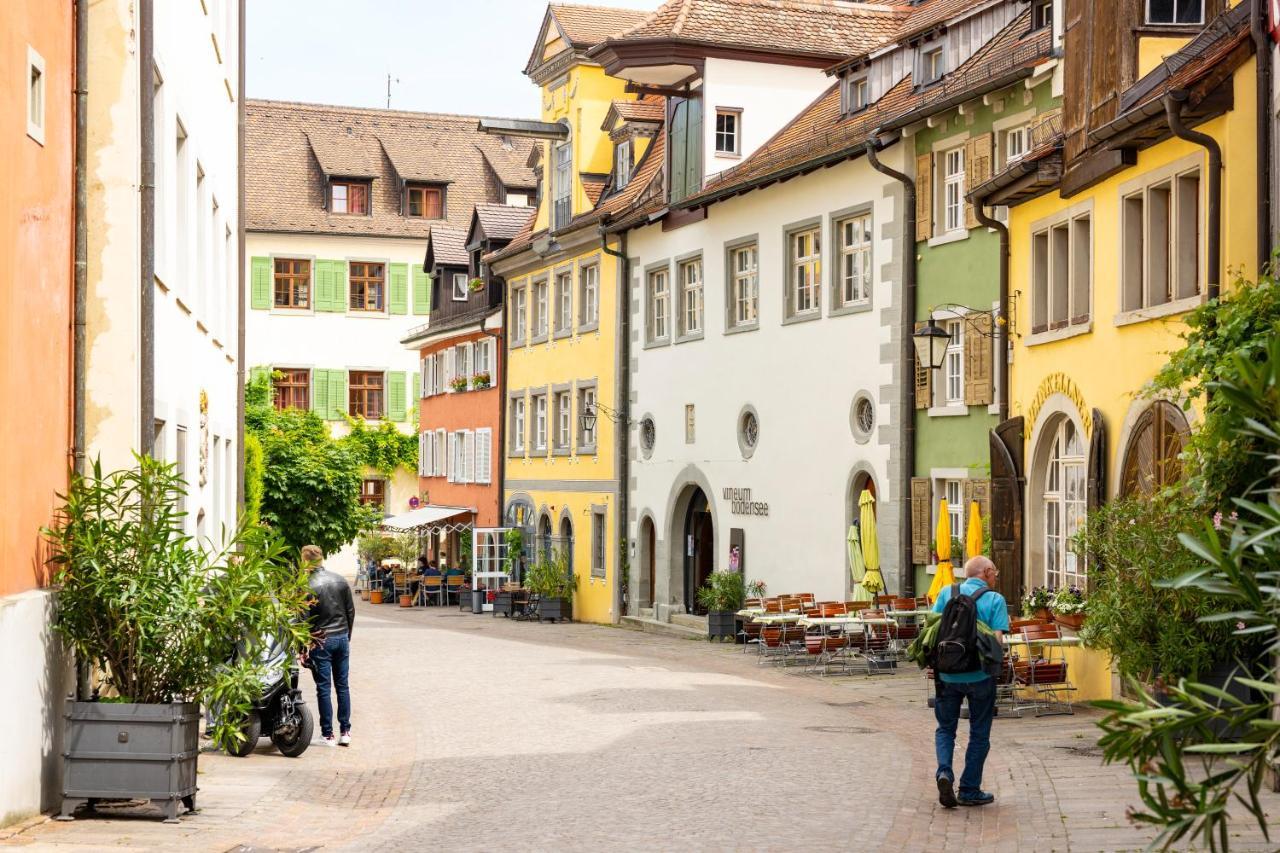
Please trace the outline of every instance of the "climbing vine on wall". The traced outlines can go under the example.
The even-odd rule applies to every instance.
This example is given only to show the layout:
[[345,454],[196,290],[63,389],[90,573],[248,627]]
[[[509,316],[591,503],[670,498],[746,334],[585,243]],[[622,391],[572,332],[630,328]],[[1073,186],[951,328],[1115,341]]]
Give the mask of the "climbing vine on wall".
[[370,426],[363,418],[352,418],[348,416],[346,419],[352,431],[339,441],[355,453],[365,465],[388,477],[400,466],[412,472],[418,469],[418,447],[417,434],[404,434],[392,423],[384,422],[375,427]]

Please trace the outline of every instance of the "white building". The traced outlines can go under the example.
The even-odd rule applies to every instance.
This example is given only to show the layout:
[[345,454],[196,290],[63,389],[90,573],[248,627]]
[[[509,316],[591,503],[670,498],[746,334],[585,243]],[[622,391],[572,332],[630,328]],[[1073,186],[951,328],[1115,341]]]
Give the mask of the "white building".
[[[246,175],[246,361],[250,370],[275,369],[277,406],[311,408],[330,422],[335,436],[348,432],[346,416],[392,422],[405,433],[416,434],[419,409],[419,356],[400,345],[409,332],[428,323],[433,283],[422,267],[431,228],[467,229],[476,203],[524,203],[536,190],[527,162],[529,143],[480,134],[474,117],[251,100],[247,106]],[[398,469],[391,479],[369,470],[362,486],[363,499],[391,515],[407,511],[412,498],[431,499],[420,494],[416,470]],[[354,571],[354,550],[349,547],[330,564]]]

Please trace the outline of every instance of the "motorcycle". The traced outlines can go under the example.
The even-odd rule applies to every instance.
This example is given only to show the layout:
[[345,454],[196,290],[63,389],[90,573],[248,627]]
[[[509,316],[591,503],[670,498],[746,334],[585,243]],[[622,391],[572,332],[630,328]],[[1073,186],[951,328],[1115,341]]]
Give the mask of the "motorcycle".
[[262,654],[268,673],[263,679],[263,689],[250,711],[242,728],[243,739],[230,753],[240,758],[249,755],[262,737],[269,737],[275,747],[286,757],[297,757],[303,754],[310,744],[314,731],[314,718],[299,689],[299,669],[295,657],[290,663],[285,677],[284,662],[293,655],[277,639],[269,644]]

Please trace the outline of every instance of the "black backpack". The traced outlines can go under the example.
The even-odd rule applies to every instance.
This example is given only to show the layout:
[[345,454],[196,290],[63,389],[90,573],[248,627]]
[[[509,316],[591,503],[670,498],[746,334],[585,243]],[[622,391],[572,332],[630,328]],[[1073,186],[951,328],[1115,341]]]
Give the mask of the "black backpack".
[[930,664],[936,673],[955,674],[974,672],[984,668],[979,648],[976,601],[991,589],[985,587],[970,595],[961,594],[959,583],[951,586],[951,595],[942,613],[935,643],[933,647]]

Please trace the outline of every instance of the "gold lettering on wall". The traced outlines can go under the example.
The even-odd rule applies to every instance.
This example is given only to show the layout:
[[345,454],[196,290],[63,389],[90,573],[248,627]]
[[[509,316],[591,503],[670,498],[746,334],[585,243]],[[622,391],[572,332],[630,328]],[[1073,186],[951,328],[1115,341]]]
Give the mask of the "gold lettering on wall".
[[1044,378],[1029,405],[1027,417],[1029,426],[1037,422],[1040,410],[1051,395],[1057,393],[1066,396],[1075,406],[1087,437],[1092,433],[1091,413],[1078,386],[1065,373],[1055,372]]

